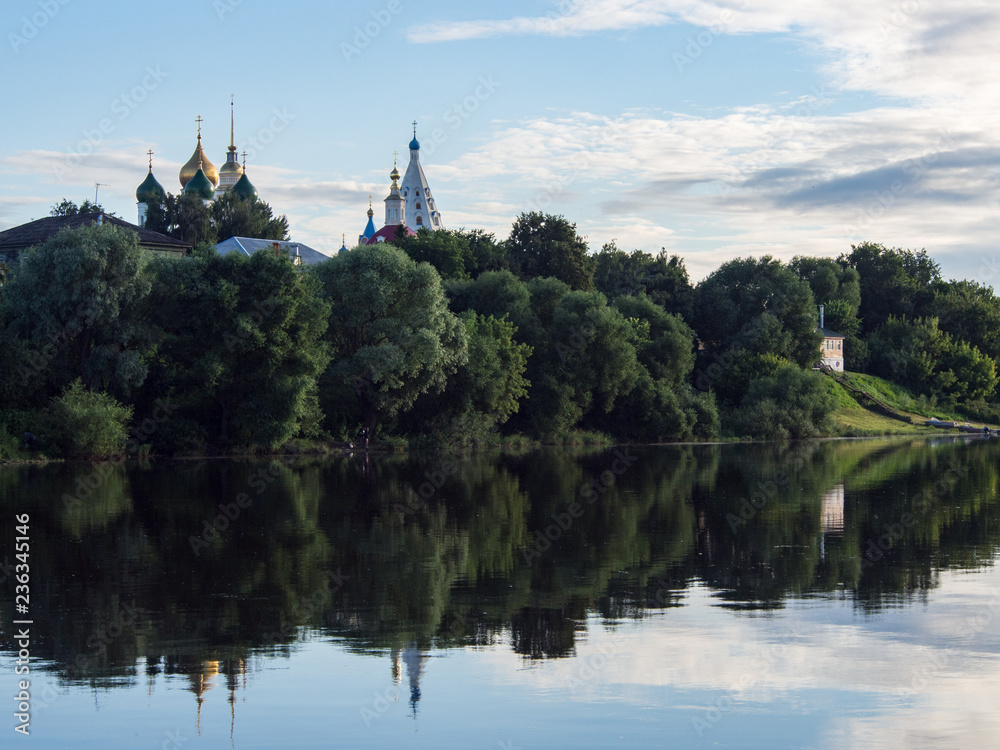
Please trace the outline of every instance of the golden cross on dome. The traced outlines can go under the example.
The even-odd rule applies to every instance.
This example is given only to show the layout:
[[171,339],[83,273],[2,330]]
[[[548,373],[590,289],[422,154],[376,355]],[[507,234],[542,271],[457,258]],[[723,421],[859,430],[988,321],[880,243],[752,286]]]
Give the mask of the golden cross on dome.
[[394,151],[394,168],[397,166],[398,152],[399,151]]
[[151,172],[152,166],[152,156],[154,153],[151,149],[147,151],[147,154],[149,158],[149,168]]
[[243,160],[243,168],[245,172],[246,156],[247,152],[245,150],[242,152]]
[[201,136],[201,124],[203,120],[202,116],[199,114],[196,119],[196,121],[198,125],[198,137],[200,140]]

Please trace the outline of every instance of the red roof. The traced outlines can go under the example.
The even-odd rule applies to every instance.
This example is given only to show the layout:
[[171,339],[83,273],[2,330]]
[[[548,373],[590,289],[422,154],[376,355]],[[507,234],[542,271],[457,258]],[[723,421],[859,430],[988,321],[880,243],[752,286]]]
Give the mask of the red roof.
[[367,242],[368,245],[374,245],[380,242],[391,242],[396,238],[397,230],[403,229],[406,235],[416,237],[416,233],[404,225],[387,225],[375,233]]

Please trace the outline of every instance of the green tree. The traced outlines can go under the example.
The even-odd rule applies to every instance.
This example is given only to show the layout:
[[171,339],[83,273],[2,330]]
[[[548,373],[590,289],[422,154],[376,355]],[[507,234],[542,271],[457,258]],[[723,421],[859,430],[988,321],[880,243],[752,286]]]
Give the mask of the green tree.
[[78,378],[58,397],[54,397],[46,411],[44,422],[47,436],[63,456],[74,458],[100,458],[124,454],[127,435],[127,427],[132,417],[132,409],[121,405],[108,394],[89,392]]
[[992,396],[997,384],[996,367],[994,361],[966,342],[954,339],[939,329],[937,318],[921,318],[910,320],[892,317],[870,336],[872,372],[920,393],[939,396],[949,399],[983,399]]
[[588,256],[587,242],[576,233],[576,226],[560,216],[532,212],[521,214],[514,223],[506,245],[506,253],[512,269],[522,278],[555,277],[577,290],[588,290],[593,288],[594,261]]
[[222,242],[234,236],[282,241],[289,239],[289,226],[286,216],[274,217],[270,205],[258,199],[249,199],[238,195],[230,191],[215,200],[211,207],[211,216],[215,229],[218,242]]
[[148,206],[145,229],[165,234],[193,245],[206,243],[214,246],[218,241],[218,235],[214,222],[212,208],[205,205],[198,196],[181,194],[177,196],[168,193],[162,205],[152,205]]
[[621,250],[612,242],[603,246],[602,250],[594,256],[595,268],[594,282],[596,289],[610,298],[626,295],[644,294],[668,312],[681,315],[685,320],[690,320],[693,310],[694,291],[682,259],[678,256],[671,256],[664,250],[655,256],[639,250],[628,253]]
[[696,290],[695,329],[705,348],[704,359],[740,348],[758,354],[770,353],[806,367],[818,360],[822,335],[817,332],[818,312],[810,287],[789,268],[776,259],[766,256],[759,259],[749,258],[732,260],[724,264],[699,284]]
[[404,426],[411,433],[464,442],[483,438],[507,421],[518,409],[530,386],[524,375],[531,348],[515,341],[516,328],[504,318],[487,317],[468,311],[460,314],[468,343],[468,359],[449,379],[445,390],[440,393],[426,393],[419,398],[414,408],[407,416]]
[[0,327],[9,346],[19,352],[16,370],[6,372],[6,380],[14,379],[22,383],[18,401],[39,405],[63,391],[73,380],[80,378],[88,389],[126,400],[147,375],[146,356],[155,334],[140,312],[151,285],[145,269],[150,255],[139,247],[136,233],[107,224],[62,231],[39,247],[25,253],[4,288],[0,311]]
[[732,432],[738,436],[763,437],[769,439],[793,439],[817,437],[830,427],[829,415],[836,406],[836,397],[832,395],[823,376],[813,371],[805,371],[791,364],[785,364],[772,375],[753,381],[743,399],[739,409],[732,414],[728,422]]
[[422,226],[415,236],[406,235],[392,242],[416,262],[427,262],[435,268],[443,279],[460,279],[469,278],[475,263],[468,238],[464,233],[450,230],[431,230]]
[[924,250],[915,251],[896,248],[888,249],[879,244],[867,242],[853,247],[851,253],[842,255],[838,258],[838,263],[857,271],[860,277],[860,315],[863,320],[861,331],[863,335],[867,335],[888,321],[890,317],[920,317],[926,315],[925,308],[934,296],[934,287],[941,279],[939,265],[930,258]]
[[858,316],[861,304],[860,275],[854,268],[844,266],[832,259],[797,256],[789,265],[799,278],[808,283],[813,293],[816,304],[825,306],[825,326],[848,337],[857,336],[861,323]]
[[163,332],[140,411],[152,411],[159,398],[166,397],[176,405],[176,414],[156,437],[191,449],[201,441],[224,447],[243,446],[274,448],[319,422],[316,381],[330,360],[328,345],[323,341],[330,307],[321,298],[316,280],[298,270],[287,257],[257,252],[249,258],[236,254],[157,260],[155,282],[149,302],[149,314]]
[[560,434],[572,429],[590,415],[598,418],[611,412],[619,399],[634,388],[643,370],[637,359],[636,345],[649,328],[628,320],[617,310],[608,306],[604,295],[597,292],[571,291],[560,296],[552,312],[552,321],[545,344],[534,352],[528,377],[532,383],[531,398],[527,422],[531,431],[540,436]]
[[955,338],[969,343],[1000,364],[1000,300],[990,287],[973,281],[952,281],[938,283],[933,297],[926,309],[928,315],[938,318],[940,328]]
[[417,264],[396,247],[383,245],[362,247],[319,264],[312,269],[322,285],[324,296],[332,306],[328,338],[337,353],[328,373],[333,382],[353,390],[365,425],[373,435],[381,422],[411,408],[421,393],[443,390],[449,377],[467,360],[467,344],[463,325],[448,309],[439,274],[427,263]]
[[85,199],[78,207],[73,201],[63,198],[58,204],[54,204],[50,212],[50,216],[74,216],[79,214],[102,213],[106,215],[113,216],[115,214],[107,212],[99,203],[93,203]]

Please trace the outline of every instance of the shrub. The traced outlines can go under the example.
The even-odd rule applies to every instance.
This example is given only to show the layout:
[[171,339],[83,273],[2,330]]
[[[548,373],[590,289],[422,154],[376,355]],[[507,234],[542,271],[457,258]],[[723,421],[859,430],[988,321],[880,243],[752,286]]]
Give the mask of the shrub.
[[78,379],[67,388],[61,396],[52,399],[45,414],[48,434],[54,445],[68,458],[100,458],[120,455],[124,453],[128,433],[127,426],[132,417],[132,408],[123,406],[108,394],[91,392],[83,386],[82,381]]
[[780,368],[775,374],[752,383],[740,406],[731,416],[731,425],[736,435],[780,439],[816,437],[829,427],[828,416],[837,406],[837,399],[827,388],[823,376],[811,371],[804,371],[794,365],[787,365]]

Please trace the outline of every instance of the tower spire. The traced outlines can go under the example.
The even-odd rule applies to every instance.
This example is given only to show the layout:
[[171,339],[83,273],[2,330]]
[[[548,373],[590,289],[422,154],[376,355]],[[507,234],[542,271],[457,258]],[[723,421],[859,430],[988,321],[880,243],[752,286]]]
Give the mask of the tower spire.
[[234,139],[234,95],[231,94],[231,140],[229,150],[235,153],[236,149]]

